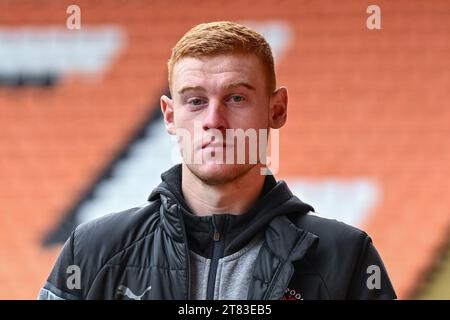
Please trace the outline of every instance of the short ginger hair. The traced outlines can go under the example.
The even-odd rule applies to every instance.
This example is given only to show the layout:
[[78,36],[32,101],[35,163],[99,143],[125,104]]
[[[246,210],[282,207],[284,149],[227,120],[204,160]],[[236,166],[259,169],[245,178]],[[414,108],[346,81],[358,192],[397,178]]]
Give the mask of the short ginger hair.
[[168,76],[169,88],[171,88],[174,65],[183,58],[188,57],[198,58],[223,54],[252,54],[256,55],[262,64],[265,70],[267,85],[267,89],[270,95],[275,89],[276,83],[274,59],[270,45],[261,34],[243,25],[234,22],[226,21],[211,22],[199,24],[190,29],[177,43],[173,48],[171,56],[168,62]]

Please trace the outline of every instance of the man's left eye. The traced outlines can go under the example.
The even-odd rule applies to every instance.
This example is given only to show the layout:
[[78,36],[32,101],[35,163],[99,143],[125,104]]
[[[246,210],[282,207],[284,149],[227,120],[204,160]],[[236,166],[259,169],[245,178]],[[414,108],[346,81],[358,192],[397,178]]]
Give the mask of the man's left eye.
[[237,102],[241,102],[245,100],[244,97],[243,97],[239,95],[233,95],[231,96],[230,96],[229,100],[232,102],[239,103]]

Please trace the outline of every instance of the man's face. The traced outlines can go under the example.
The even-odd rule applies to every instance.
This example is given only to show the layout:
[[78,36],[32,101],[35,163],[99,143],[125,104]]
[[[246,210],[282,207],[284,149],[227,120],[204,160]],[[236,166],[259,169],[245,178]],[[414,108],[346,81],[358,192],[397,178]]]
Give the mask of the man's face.
[[[234,54],[198,58],[188,57],[182,59],[176,63],[173,69],[172,88],[172,100],[163,96],[162,104],[167,130],[172,134],[177,134],[184,161],[191,172],[203,181],[209,184],[219,184],[232,181],[244,174],[257,164],[249,161],[249,147],[247,142],[245,149],[245,164],[237,163],[238,148],[244,147],[235,143],[235,139],[227,139],[227,129],[254,129],[257,134],[262,129],[267,131],[270,125],[269,115],[271,100],[271,96],[267,91],[267,77],[260,61],[255,55],[245,54]],[[189,133],[190,139],[180,138],[180,129],[185,133]],[[229,152],[233,152],[234,157],[226,159]],[[202,161],[191,161],[198,158]],[[189,160],[185,155],[190,154]],[[187,148],[189,152],[184,154]]]

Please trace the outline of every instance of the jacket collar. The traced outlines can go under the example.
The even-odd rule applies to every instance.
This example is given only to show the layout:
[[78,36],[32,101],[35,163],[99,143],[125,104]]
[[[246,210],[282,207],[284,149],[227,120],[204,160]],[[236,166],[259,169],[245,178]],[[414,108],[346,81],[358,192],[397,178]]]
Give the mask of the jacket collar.
[[[308,250],[317,245],[320,238],[316,235],[299,228],[286,217],[286,214],[293,213],[304,215],[309,211],[315,211],[312,207],[302,201],[293,195],[287,186],[284,181],[279,181],[276,187],[279,191],[273,190],[271,198],[260,207],[254,209],[259,210],[275,211],[275,214],[266,212],[258,219],[264,221],[256,221],[249,226],[249,228],[261,228],[257,225],[265,225],[265,237],[268,245],[273,253],[285,261],[292,261],[299,260]],[[186,241],[186,236],[183,212],[186,205],[181,192],[181,165],[176,165],[161,175],[163,182],[153,190],[149,197],[149,201],[154,201],[160,199],[162,204],[160,214],[161,224],[164,229],[175,241],[180,242]],[[252,235],[251,231],[237,236],[235,240],[239,242],[252,240],[246,238],[247,233]]]
[[[296,261],[301,259],[310,249],[314,249],[317,245],[319,241],[319,236],[298,227],[285,216],[276,216],[267,226],[265,232],[265,238],[267,245],[274,255],[278,256],[282,261]],[[183,216],[181,207],[172,201],[171,198],[161,194],[161,199],[162,203],[160,215],[162,226],[168,234],[170,234],[175,241],[180,242],[186,241],[185,236]]]
[[267,245],[274,255],[278,257],[282,260],[292,262],[302,259],[307,252],[311,249],[314,249],[317,245],[319,241],[319,237],[316,235],[303,229],[299,228],[285,216],[279,216],[273,219],[266,229],[265,236]]

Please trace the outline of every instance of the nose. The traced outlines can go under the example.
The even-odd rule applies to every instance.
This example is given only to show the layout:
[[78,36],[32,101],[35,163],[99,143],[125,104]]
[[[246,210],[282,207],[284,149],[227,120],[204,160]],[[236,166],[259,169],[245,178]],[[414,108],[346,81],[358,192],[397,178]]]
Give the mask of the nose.
[[203,130],[216,129],[223,131],[227,128],[226,113],[227,112],[226,107],[221,102],[217,101],[210,101],[206,111],[205,119],[204,117],[203,122]]

